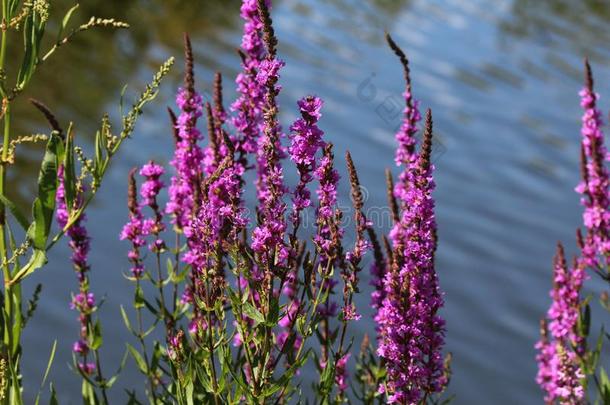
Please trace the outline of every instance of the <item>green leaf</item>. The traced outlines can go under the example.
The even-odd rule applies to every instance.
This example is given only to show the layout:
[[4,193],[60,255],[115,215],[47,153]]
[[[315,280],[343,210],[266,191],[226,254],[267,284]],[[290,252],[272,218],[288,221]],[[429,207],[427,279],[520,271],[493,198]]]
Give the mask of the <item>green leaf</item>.
[[[279,301],[276,297],[271,297],[270,308],[270,310],[268,318],[266,322],[266,326],[273,327],[277,325],[279,321],[280,306]],[[288,311],[288,306],[287,309]]]
[[66,138],[65,151],[63,160],[64,170],[64,179],[65,201],[66,205],[70,210],[74,205],[74,201],[76,197],[76,178],[75,169],[74,146],[74,136],[72,128],[72,123],[70,123]]
[[143,291],[140,285],[138,284],[135,290],[134,303],[134,308],[138,309],[144,307],[145,305],[145,300]]
[[26,217],[14,203],[1,193],[0,195],[0,202],[6,207],[7,207],[13,216],[26,232],[30,225],[29,221]]
[[58,154],[63,146],[59,137],[55,132],[48,141],[45,154],[43,158],[38,180],[38,197],[35,199],[32,210],[33,214],[33,222],[28,231],[28,236],[36,249],[44,250],[45,249],[53,217],[53,213],[55,208],[55,199],[57,188],[57,160]]
[[19,270],[13,277],[8,284],[12,285],[19,282],[39,268],[43,266],[47,263],[47,259],[46,252],[42,250],[35,249],[32,254],[28,263]]
[[57,394],[54,386],[52,382],[50,385],[50,387],[51,397],[49,403],[49,405],[59,405],[59,403],[57,399]]
[[[43,378],[34,404],[38,405],[39,403],[41,392],[44,386],[49,374],[51,366],[53,362],[56,351],[57,344],[57,340],[55,340],[53,344],[51,352]],[[53,401],[53,388],[51,385],[52,393],[52,398],[51,398]]]
[[120,308],[121,314],[126,327],[132,334],[135,334],[134,330],[132,328],[128,317],[123,306],[121,304]]
[[243,310],[246,316],[247,316],[253,320],[257,323],[265,323],[265,319],[262,313],[257,309],[249,302],[245,302],[243,305]]
[[96,132],[95,143],[94,168],[94,175],[96,180],[100,181],[103,173],[104,159],[104,152],[105,148],[103,135],[101,130]]
[[135,360],[138,367],[143,374],[147,375],[148,371],[148,366],[144,360],[142,356],[134,347],[129,344],[127,344],[127,348],[134,359]]
[[103,343],[103,338],[100,321],[98,320],[94,323],[94,327],[91,333],[93,335],[90,338],[91,342],[90,346],[92,350],[96,350],[100,348]]
[[64,16],[59,30],[58,33],[57,42],[60,42],[73,14],[78,8],[80,4],[76,4],[71,8],[68,11]]

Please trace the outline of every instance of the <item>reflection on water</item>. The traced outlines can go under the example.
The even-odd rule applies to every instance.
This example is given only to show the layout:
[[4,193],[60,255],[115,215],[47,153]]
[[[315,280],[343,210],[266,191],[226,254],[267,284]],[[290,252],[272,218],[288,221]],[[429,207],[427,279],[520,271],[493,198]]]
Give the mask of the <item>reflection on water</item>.
[[[322,125],[340,156],[349,147],[368,192],[367,207],[384,207],[383,169],[393,166],[393,133],[397,125],[394,109],[403,89],[401,67],[383,44],[383,30],[390,30],[407,51],[412,61],[415,92],[424,107],[433,107],[437,128],[438,218],[441,238],[438,267],[447,303],[448,347],[454,354],[454,379],[450,390],[457,395],[456,404],[485,403],[539,403],[541,396],[533,381],[535,369],[533,344],[537,338],[537,321],[548,305],[550,262],[555,241],[561,239],[571,246],[573,230],[580,220],[578,201],[572,190],[577,180],[580,62],[585,53],[593,59],[600,93],[610,94],[608,59],[608,10],[601,1],[499,0],[493,1],[285,0],[276,2],[274,17],[281,43],[280,52],[288,64],[283,76],[282,119],[285,125],[295,117],[295,100],[310,92],[327,100]],[[155,0],[83,2],[79,16],[113,16],[132,23],[130,31],[86,33],[47,64],[17,106],[16,133],[44,130],[45,124],[24,99],[34,96],[52,106],[63,122],[76,121],[80,140],[86,144],[104,111],[114,114],[122,85],[130,81],[132,90],[146,81],[156,65],[168,55],[181,56],[182,31],[191,32],[198,64],[197,78],[201,91],[209,87],[214,69],[225,73],[228,100],[233,93],[231,82],[239,62],[234,49],[240,43],[239,1]],[[116,237],[125,217],[125,175],[130,167],[144,163],[150,157],[167,163],[172,143],[164,106],[173,104],[173,91],[180,83],[180,68],[176,69],[153,107],[148,109],[133,140],[127,143],[122,157],[113,167],[88,221],[93,238],[92,289],[107,298],[102,311],[108,370],[119,365],[128,335],[118,315],[119,305],[130,301],[132,287],[120,275],[127,269],[126,248]],[[46,364],[45,350],[57,338],[60,344],[53,374],[63,403],[77,403],[77,378],[64,370],[76,332],[75,314],[67,306],[75,282],[63,244],[51,256],[51,264],[27,282],[29,289],[38,281],[46,284],[36,322],[26,332],[24,374],[35,382]],[[26,199],[33,185],[23,181],[37,170],[31,163],[40,149],[31,149],[18,154],[19,168],[13,172],[13,196]],[[114,393],[117,403],[123,402],[122,388],[140,387],[141,378],[129,366]],[[364,319],[355,337],[358,342],[364,331],[373,332],[372,323]],[[365,294],[357,304],[365,313],[370,309]],[[56,9],[68,9],[69,0],[54,1]],[[342,189],[344,204],[348,199],[347,188]]]

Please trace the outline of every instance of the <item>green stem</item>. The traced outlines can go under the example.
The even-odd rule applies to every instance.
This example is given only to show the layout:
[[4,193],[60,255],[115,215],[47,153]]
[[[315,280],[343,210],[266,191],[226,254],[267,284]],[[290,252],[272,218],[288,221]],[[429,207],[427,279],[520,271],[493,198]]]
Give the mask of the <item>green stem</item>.
[[[0,204],[0,256],[3,263],[2,270],[5,283],[4,290],[4,302],[7,319],[5,323],[4,338],[4,343],[8,347],[7,351],[8,359],[11,368],[17,372],[17,364],[13,364],[13,350],[14,346],[12,332],[14,319],[13,300],[13,288],[7,284],[11,277],[9,266],[7,261],[9,254],[7,247],[7,234],[5,213],[5,209],[4,205]],[[0,44],[0,71],[4,71],[6,55],[8,32],[6,26],[9,17],[7,0],[2,0],[2,36]],[[7,103],[3,118],[4,123],[3,132],[2,155],[2,162],[7,161],[10,136],[10,108]],[[5,164],[0,162],[0,193],[5,195],[6,171]],[[20,401],[21,397],[19,387],[11,386],[10,392],[19,398],[13,398]],[[11,382],[15,381],[11,378]]]
[[[138,325],[139,330],[137,334],[138,342],[139,340],[142,350],[142,355],[143,355],[147,370],[147,377],[149,381],[151,391],[152,403],[156,405],[158,403],[156,394],[155,385],[154,379],[149,368],[150,364],[145,342],[143,336],[144,332],[141,307],[137,305],[136,309],[136,313]],[[139,289],[140,284],[140,280],[138,278],[136,281],[136,289]]]

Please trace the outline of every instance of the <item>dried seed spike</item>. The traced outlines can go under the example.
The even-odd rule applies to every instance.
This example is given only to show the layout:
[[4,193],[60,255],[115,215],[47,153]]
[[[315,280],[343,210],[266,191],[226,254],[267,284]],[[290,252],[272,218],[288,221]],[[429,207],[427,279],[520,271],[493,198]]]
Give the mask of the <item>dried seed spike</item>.
[[60,137],[64,138],[64,133],[56,117],[46,105],[40,101],[31,97],[29,100],[45,117],[49,123],[52,129],[58,133]]
[[235,151],[235,147],[233,142],[230,138],[227,132],[223,130],[222,132],[223,140],[224,143],[228,150],[228,157],[234,158]]
[[585,83],[586,87],[589,91],[593,92],[594,83],[592,71],[588,58],[584,58],[585,74]]
[[578,246],[581,250],[584,249],[585,243],[584,245],[584,240],[582,232],[580,228],[577,228],[576,232],[577,244]]
[[209,102],[206,102],[205,106],[207,117],[208,134],[210,141],[210,146],[212,149],[214,156],[214,160],[217,165],[220,159],[220,148],[217,131],[211,105]]
[[422,168],[426,170],[430,167],[431,159],[432,146],[433,128],[433,124],[431,108],[426,111],[426,118],[425,127],[422,146],[420,157],[420,164]]
[[388,203],[389,205],[394,223],[398,223],[400,219],[399,215],[399,211],[397,201],[394,194],[394,183],[392,174],[390,170],[386,169],[385,173],[386,175],[386,182]]
[[167,107],[167,109],[170,119],[170,121],[172,125],[172,129],[173,137],[176,144],[180,141],[180,136],[177,124],[177,117],[173,110],[169,107]]
[[587,185],[588,186],[589,181],[589,177],[587,167],[586,168],[587,162],[587,158],[586,153],[584,147],[585,146],[581,144],[580,151],[580,166],[581,176],[586,186]]
[[548,333],[547,320],[545,319],[541,319],[540,322],[540,332],[542,339],[542,340],[546,342],[548,339]]
[[360,212],[364,204],[362,192],[357,172],[350,153],[347,151],[345,156],[347,164],[349,174],[351,189],[351,194],[355,210]]
[[[578,257],[576,256],[575,255],[572,259],[572,268],[576,269],[579,265]],[[565,259],[563,260],[565,261]],[[565,262],[563,263],[565,264]]]
[[362,355],[363,354],[369,349],[370,342],[370,339],[368,333],[365,333],[363,337],[360,349]]
[[263,24],[263,39],[266,45],[269,58],[274,58],[277,54],[277,46],[278,42],[274,31],[272,19],[267,5],[265,0],[258,0],[257,3],[259,16]]
[[247,56],[246,55],[241,49],[237,49],[236,51],[238,55],[239,56],[241,61],[244,66],[246,65]]
[[368,227],[367,232],[373,248],[374,257],[375,263],[380,271],[385,271],[385,261],[382,249],[375,231],[374,231],[372,227]]
[[128,180],[128,207],[129,211],[132,215],[136,215],[138,210],[137,191],[137,186],[135,176],[137,170],[136,168],[132,168],[129,173]]
[[407,57],[403,50],[398,46],[389,33],[386,32],[385,36],[388,44],[392,50],[400,60],[400,61],[404,68],[405,80],[407,84],[408,89],[412,88],[411,87],[410,71],[409,62]]
[[185,79],[184,84],[185,88],[190,95],[194,94],[195,90],[194,69],[194,62],[191,42],[188,33],[184,33],[185,59]]
[[388,258],[388,263],[392,263],[394,261],[393,256],[393,251],[389,240],[385,234],[382,239],[383,239],[384,249]]
[[556,255],[557,265],[563,268],[566,268],[566,264],[565,253],[564,248],[561,242],[557,242],[557,250]]
[[214,93],[213,97],[214,103],[214,107],[217,114],[223,114],[225,110],[223,104],[223,91],[222,76],[221,72],[216,72],[214,79]]

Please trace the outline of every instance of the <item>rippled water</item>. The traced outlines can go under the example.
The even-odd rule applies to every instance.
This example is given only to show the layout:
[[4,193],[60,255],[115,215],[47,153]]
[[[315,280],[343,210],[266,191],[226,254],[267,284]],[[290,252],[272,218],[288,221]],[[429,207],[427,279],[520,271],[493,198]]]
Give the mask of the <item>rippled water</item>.
[[[522,404],[543,402],[535,384],[534,344],[538,336],[538,320],[549,304],[550,264],[555,242],[560,239],[573,246],[573,231],[580,221],[580,208],[572,187],[577,183],[579,108],[576,94],[581,85],[581,60],[585,54],[591,56],[601,94],[610,94],[608,9],[604,1],[498,0],[399,1],[395,0],[278,0],[273,14],[280,40],[280,54],[288,63],[282,78],[284,124],[295,118],[295,100],[311,92],[327,100],[322,124],[339,157],[349,147],[368,192],[367,207],[385,206],[383,170],[393,165],[393,132],[399,124],[398,111],[403,85],[401,67],[383,42],[383,30],[389,30],[411,58],[415,95],[434,111],[438,140],[435,147],[439,233],[438,272],[446,294],[447,348],[454,353],[454,377],[449,391],[457,395],[456,404]],[[133,23],[131,32],[90,32],[46,66],[28,94],[53,105],[63,121],[76,120],[84,143],[105,110],[114,113],[123,81],[142,84],[162,59],[169,55],[181,56],[181,32],[190,31],[195,45],[200,89],[208,89],[214,69],[233,79],[238,62],[234,49],[239,43],[238,1],[111,1],[81,6],[82,15],[118,16]],[[166,163],[172,143],[164,105],[172,104],[173,91],[181,82],[179,65],[157,101],[140,121],[135,139],[129,141],[105,182],[101,196],[89,214],[89,226],[93,239],[92,290],[107,297],[102,310],[107,370],[119,365],[128,334],[119,316],[119,304],[129,303],[133,288],[120,274],[127,269],[126,248],[116,237],[127,215],[125,183],[127,170],[152,158]],[[44,284],[43,298],[34,322],[25,333],[25,380],[34,382],[42,374],[53,339],[59,339],[58,354],[52,376],[64,403],[78,403],[78,379],[65,369],[77,328],[74,313],[68,309],[70,294],[76,283],[67,259],[68,250],[64,244],[52,253],[50,265],[26,282],[30,290],[37,281]],[[19,130],[44,129],[43,124],[24,102],[17,109],[24,119],[17,123]],[[129,366],[113,395],[121,404],[122,388],[142,387],[141,378]],[[22,158],[15,180],[31,176],[36,168],[27,162],[38,152],[29,150]],[[12,192],[13,198],[27,199],[33,184],[23,181]],[[358,306],[367,312],[368,295],[361,296]],[[372,323],[363,317],[361,330],[372,331]],[[37,386],[27,386],[30,396]],[[228,97],[233,86],[227,81]],[[341,190],[347,203],[347,189]]]

